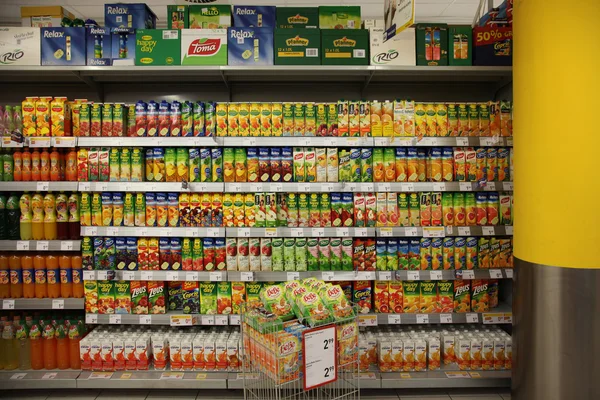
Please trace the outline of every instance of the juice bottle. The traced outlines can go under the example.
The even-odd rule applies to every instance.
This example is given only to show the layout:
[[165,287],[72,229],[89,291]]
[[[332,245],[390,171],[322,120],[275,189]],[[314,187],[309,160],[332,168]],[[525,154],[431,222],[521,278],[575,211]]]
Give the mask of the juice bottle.
[[77,181],[77,153],[74,149],[70,149],[66,156],[66,160],[65,173],[67,181]]
[[65,324],[65,320],[59,320],[55,328],[56,348],[56,364],[59,369],[66,369],[70,368],[70,349],[68,335],[68,328]]
[[59,273],[59,267],[58,260],[56,256],[51,254],[46,257],[46,266],[47,282],[47,286],[48,298],[59,298],[60,294]]
[[80,353],[79,346],[81,338],[79,325],[77,321],[71,320],[68,326],[68,334],[69,358],[70,356],[69,363],[71,369],[81,369],[80,357]]
[[84,294],[83,280],[82,271],[82,258],[79,254],[71,257],[72,277],[72,296],[75,298],[83,298]]
[[69,256],[63,255],[59,257],[60,279],[60,290],[62,298],[68,298],[72,297],[73,293],[72,280],[72,272],[71,257]]
[[19,232],[20,226],[20,206],[19,197],[16,195],[11,195],[8,199],[6,203],[6,212],[7,234],[7,239],[14,240],[18,240],[20,236]]
[[72,193],[69,197],[67,201],[68,215],[68,235],[69,239],[74,240],[80,239],[80,198],[78,193]]
[[7,198],[3,195],[0,195],[0,240],[9,238],[8,237],[7,212],[6,207]]
[[55,334],[55,327],[50,319],[46,319],[44,322],[44,325],[42,329],[42,342],[43,364],[44,369],[55,369],[57,366],[57,357],[56,359],[57,348]]
[[21,263],[23,286],[23,298],[35,298],[35,280],[33,263],[33,259],[30,255],[26,255],[21,257]]
[[56,201],[55,196],[51,193],[47,193],[44,199],[44,209],[45,213],[44,220],[44,235],[46,240],[57,240],[57,233],[56,210]]
[[19,361],[19,357],[17,344],[14,337],[13,325],[10,321],[5,321],[2,333],[2,343],[4,363],[4,370],[13,370],[18,368]]
[[[21,240],[31,240],[33,236],[32,235],[32,200],[31,196],[27,192],[21,196],[19,203],[20,211],[19,225],[20,231],[20,236]],[[6,221],[10,224],[12,221]],[[8,225],[9,227],[12,225]]]
[[32,232],[32,236],[33,240],[44,240],[44,199],[42,195],[36,192],[31,198],[31,202],[32,218],[31,222]]
[[28,148],[25,148],[22,154],[22,180],[25,181],[31,181],[32,179],[31,173],[32,171],[32,155]]
[[2,156],[3,172],[3,181],[13,181],[14,179],[14,168],[13,157],[11,153],[9,151],[11,150],[6,150],[7,153]]
[[[45,149],[43,149],[39,156],[39,163],[40,179],[44,181],[49,181],[50,179],[50,153]],[[36,149],[32,155],[32,157],[37,151]]]
[[9,261],[7,255],[0,255],[0,298],[2,299],[6,298],[10,298],[10,276]]
[[13,154],[13,175],[14,181],[22,181],[23,179],[22,173],[23,169],[23,161],[22,154],[20,150],[16,150]]
[[61,180],[60,175],[60,156],[59,152],[55,149],[50,153],[50,180],[53,181],[59,181]]
[[39,320],[34,320],[31,325],[29,329],[30,353],[31,369],[38,370],[44,368],[43,349],[41,334],[41,329],[39,324]]
[[57,237],[58,240],[64,240],[69,237],[68,216],[68,211],[67,206],[68,200],[66,195],[62,192],[56,196],[56,215]]
[[22,273],[20,257],[16,255],[12,255],[9,257],[10,279],[10,292],[12,298],[22,298],[23,294],[23,288]]
[[17,346],[19,354],[19,366],[18,368],[22,370],[31,369],[30,352],[30,342],[28,336],[28,332],[29,328],[25,320],[21,320],[16,323],[15,330],[15,341],[17,342]]
[[35,275],[35,297],[39,299],[47,297],[47,289],[46,266],[46,260],[44,256],[40,255],[36,255],[33,260],[34,271]]

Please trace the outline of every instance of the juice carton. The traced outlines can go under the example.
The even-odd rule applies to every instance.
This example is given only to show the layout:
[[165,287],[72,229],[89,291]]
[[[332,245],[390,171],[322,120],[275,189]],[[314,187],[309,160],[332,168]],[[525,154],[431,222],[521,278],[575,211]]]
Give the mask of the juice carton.
[[231,282],[231,294],[232,314],[241,314],[241,305],[245,302],[246,296],[246,288],[244,282]]
[[454,312],[460,313],[467,312],[471,312],[471,281],[467,280],[454,280]]
[[166,311],[166,306],[165,287],[164,282],[149,281],[147,284],[148,295],[149,313],[152,314],[164,314]]
[[86,313],[98,313],[98,290],[97,281],[86,281],[84,285],[85,310]]
[[260,271],[261,264],[260,249],[260,238],[251,238],[249,241],[249,263],[250,271]]
[[272,132],[272,121],[271,119],[272,107],[271,103],[260,103],[260,136],[271,136]]
[[488,280],[472,280],[471,285],[471,308],[473,312],[485,312],[489,311]]
[[429,103],[425,104],[426,128],[426,136],[437,136],[437,115],[436,104]]
[[[181,287],[181,293],[182,309],[183,313],[188,314],[195,314],[200,313],[200,300],[199,285],[203,285],[205,283],[191,282],[182,282]],[[215,299],[215,311],[216,309],[216,297]],[[213,282],[212,286],[216,286]]]
[[403,353],[402,351],[403,359],[403,371],[407,372],[414,371],[415,367],[415,344],[414,340],[405,339],[403,342]]
[[409,147],[406,151],[406,172],[407,178],[405,179],[409,182],[417,182],[419,179],[419,163],[417,149]]
[[314,103],[308,102],[304,105],[305,109],[305,132],[304,136],[316,136],[317,131],[316,114],[316,107]]
[[209,102],[203,103],[199,102],[200,104],[204,104],[204,136],[213,137],[216,135],[216,123],[215,110],[216,104],[213,102]]
[[36,100],[35,105],[35,115],[36,129],[35,136],[51,136],[51,103],[52,97],[41,97]]
[[[421,226],[432,226],[432,218],[431,193],[423,192],[419,196],[419,207],[421,223]],[[412,212],[412,206],[411,209]],[[410,202],[409,205],[410,207]]]
[[130,314],[131,312],[130,281],[115,281],[115,314]]
[[319,238],[318,241],[318,269],[322,271],[327,271],[331,270],[330,259],[330,238]]
[[235,182],[235,154],[233,148],[225,148],[223,152],[223,170],[224,182]]
[[55,97],[50,104],[50,105],[51,136],[71,136],[71,108],[66,97]]
[[512,123],[512,105],[510,101],[500,101],[500,136],[505,137],[509,137],[513,136]]
[[419,305],[421,313],[432,313],[437,312],[438,305],[437,288],[437,283],[433,281],[420,281],[420,298]]
[[465,226],[466,222],[465,198],[465,193],[454,193],[452,196],[452,206],[454,214],[454,226]]
[[294,103],[283,103],[282,114],[282,136],[295,136],[294,117]]
[[[406,270],[410,269],[410,261],[411,257],[410,250],[410,241],[406,239],[398,239],[397,249],[398,269],[402,270]],[[416,248],[420,247],[417,239]],[[415,268],[419,269],[420,265],[415,265]],[[388,255],[388,258],[394,256],[392,255]]]
[[272,269],[271,256],[272,258],[272,242],[271,238],[260,238],[260,255],[261,271],[271,271]]
[[326,151],[327,152],[326,159],[327,168],[326,172],[327,182],[338,182],[339,177],[338,170],[339,164],[338,153],[337,148],[327,148]]
[[371,303],[372,305],[371,296],[371,285],[370,281],[354,281],[353,286],[353,301],[358,305],[360,313],[369,313],[371,310]]
[[455,268],[454,253],[454,246],[455,242],[454,238],[444,238],[442,244],[443,248],[442,253],[442,265],[444,270],[451,270]]
[[482,343],[481,339],[477,338],[475,339],[471,339],[470,358],[470,370],[482,370]]
[[476,137],[480,136],[480,110],[478,104],[474,103],[470,103],[467,105],[468,113],[468,128],[469,136]]
[[361,149],[357,148],[350,148],[350,157],[348,163],[348,181],[353,182],[361,182],[362,178],[361,177]]
[[203,238],[202,246],[203,248],[203,256],[204,254],[203,261],[204,269],[207,271],[215,271],[215,259],[216,253],[215,248],[214,239],[210,238]]
[[315,106],[316,131],[316,136],[327,136],[328,129],[327,126],[327,117],[328,105],[324,103],[316,103]]
[[313,227],[320,227],[321,217],[320,213],[319,200],[319,194],[315,193],[308,194],[308,205],[309,209],[308,226]]
[[477,155],[475,149],[471,147],[467,147],[465,150],[465,160],[466,164],[465,167],[466,177],[466,181],[471,182],[475,182],[477,179]]
[[293,176],[293,152],[291,147],[282,147],[281,150],[281,181],[286,182],[292,182]]
[[98,281],[97,285],[98,289],[98,314],[115,314],[115,282],[111,281]]
[[387,202],[386,206],[387,216],[387,226],[398,226],[398,206],[397,193],[387,193]]
[[431,198],[431,226],[442,226],[442,193],[436,192],[431,193],[430,200]]
[[227,120],[228,116],[227,111],[227,103],[217,103],[215,108],[216,128],[216,136],[221,137],[228,136],[228,131]]
[[454,181],[465,182],[467,181],[466,156],[465,149],[457,147],[458,148],[454,148]]
[[273,103],[271,111],[272,127],[271,132],[273,136],[279,137],[283,136],[283,108],[282,103]]
[[282,238],[273,238],[271,242],[271,269],[274,271],[284,271],[283,240]]
[[[90,131],[89,136],[96,137],[100,137],[102,134],[102,119],[103,105],[101,104],[95,103],[91,105],[90,116]],[[84,115],[87,115],[87,111],[84,111]]]
[[375,100],[370,103],[370,118],[371,132],[371,136],[376,137],[383,136],[382,123],[382,114],[383,116],[382,108],[382,104],[378,101]]
[[395,156],[395,152],[393,148],[385,148],[384,151],[383,158],[384,178],[385,182],[392,182],[396,181],[396,169]]
[[[393,371],[393,342],[386,338],[379,338],[377,342],[377,349],[376,354],[378,354],[378,367],[381,372],[389,372]],[[402,354],[401,350],[398,354]],[[403,342],[399,342],[400,344]]]
[[470,357],[471,351],[471,339],[459,338],[456,342],[456,351],[457,349],[456,360],[460,371],[461,370],[470,370],[471,361]]
[[[509,148],[497,148],[497,159],[496,164],[497,172],[496,177],[498,181],[509,181],[511,178],[509,162]],[[486,158],[486,167],[487,165],[487,156]]]
[[366,215],[365,198],[362,193],[356,193],[354,196],[354,218],[356,227],[366,227]]
[[[348,238],[348,239],[344,238],[341,243],[342,249],[341,269],[347,271],[353,269],[353,240]],[[366,262],[365,267],[366,269]]]
[[498,293],[499,287],[498,280],[490,280],[488,284],[488,288],[489,306],[492,309],[498,307]]
[[373,154],[372,149],[368,148],[361,148],[360,151],[360,182],[373,182]]
[[237,243],[237,263],[239,271],[249,271],[249,240],[246,238],[238,238]]
[[447,104],[447,109],[448,129],[446,134],[441,136],[450,136],[454,137],[459,136],[459,126],[458,105],[456,104]]
[[113,107],[114,107],[112,103],[104,103],[102,106],[102,113],[101,132],[101,136],[108,137],[112,136],[113,124]]
[[389,281],[375,281],[374,286],[374,311],[377,313],[390,313],[389,298]]
[[431,242],[431,238],[421,238],[420,243],[420,270],[432,270],[432,261]]
[[490,125],[490,110],[489,105],[486,101],[486,103],[478,103],[477,108],[478,106],[479,112],[479,125],[480,131],[478,136],[491,136]]
[[380,227],[384,227],[388,225],[387,216],[387,193],[376,193],[377,215],[377,221],[376,226]]
[[408,167],[407,162],[407,153],[406,148],[402,147],[397,147],[395,150],[395,174],[397,182],[406,182],[408,177],[407,174]]
[[398,209],[398,225],[404,227],[410,226],[409,202],[408,201],[410,196],[406,193],[398,193],[398,201],[397,205]]
[[431,266],[432,270],[441,270],[443,267],[443,238],[431,238]]
[[391,137],[394,135],[393,124],[393,103],[387,100],[381,105],[381,116],[382,132],[382,136],[387,137]]
[[339,136],[338,128],[338,124],[337,103],[330,103],[326,105],[327,123],[327,132],[325,136]]
[[404,313],[416,313],[419,311],[420,303],[420,282],[416,281],[402,281],[403,291],[403,309]]
[[109,152],[108,148],[101,148],[98,152],[98,180],[104,182],[109,181],[110,174],[109,159]]
[[308,267],[307,252],[307,240],[304,238],[297,238],[295,241],[295,249],[294,247],[295,255],[295,259],[296,271],[307,271]]
[[466,238],[462,237],[456,237],[454,244],[454,264],[456,270],[463,270],[467,268],[466,253]]
[[217,285],[217,313],[222,315],[225,314],[232,314],[232,291],[230,282],[219,282]]
[[[481,226],[488,225],[490,221],[489,222],[487,216],[488,194],[486,193],[476,193],[475,196],[476,205],[475,209],[476,217],[476,225]],[[497,212],[496,217],[497,219]]]
[[318,238],[308,238],[306,248],[307,246],[307,271],[315,271],[319,270],[319,242]]
[[[251,193],[247,193],[244,198],[244,217],[243,226],[241,220],[234,219],[235,226],[242,226],[251,227],[255,226],[256,222],[256,211],[255,196]],[[234,206],[234,213],[236,209]],[[237,215],[233,215],[237,218]],[[237,201],[237,194],[236,199]]]
[[317,176],[316,155],[314,147],[306,147],[304,150],[304,160],[305,176],[306,182],[317,182]]
[[497,266],[501,268],[512,268],[513,266],[512,243],[511,239],[499,239],[499,250],[498,261]]
[[448,125],[447,108],[446,104],[440,103],[435,103],[436,119],[436,136],[448,136]]
[[[227,109],[227,136],[235,137],[239,135],[239,103],[229,103],[226,105]],[[219,118],[219,114],[217,114],[217,121]],[[219,110],[219,106],[217,106],[217,110]]]
[[415,103],[414,113],[415,119],[415,130],[416,136],[420,137],[427,136],[427,128],[428,130],[427,122],[426,105],[423,103]]
[[481,370],[494,370],[494,340],[484,338],[481,342]]
[[223,199],[223,219],[225,227],[236,227],[235,221],[233,201],[235,196],[229,193],[225,193]]
[[264,198],[265,196],[265,227],[277,227],[277,204],[276,197],[275,193],[265,193]]
[[293,152],[294,179],[295,182],[305,182],[306,180],[305,159],[305,155],[304,148],[300,147],[294,147]]
[[453,204],[453,197],[452,193],[446,193],[446,192],[442,194],[441,205],[442,209],[441,209],[443,217],[442,226],[451,226],[455,225],[455,218]]
[[247,155],[246,159],[247,167],[247,178],[248,182],[258,182],[260,175],[260,163],[258,153],[258,148],[247,148],[246,155]]
[[376,271],[376,242],[374,238],[370,238],[365,240],[365,247],[364,266],[365,271]]
[[294,136],[304,136],[306,128],[305,113],[305,105],[302,103],[296,103],[293,110],[294,124]]
[[[309,198],[307,194],[301,193],[298,196],[298,227],[305,227],[309,226],[309,219],[310,215],[309,208]],[[334,221],[334,217],[332,213],[332,221]]]
[[[270,171],[270,181],[275,182],[280,182],[282,178],[281,153],[281,148],[270,148],[270,157],[269,161]],[[240,149],[243,151],[245,149]],[[260,158],[259,161],[260,164]]]
[[327,182],[327,148],[315,148],[316,162],[316,182]]
[[439,370],[441,366],[441,347],[439,338],[435,338],[429,337],[426,342],[427,346],[427,365],[428,363],[427,370]]
[[356,101],[348,101],[348,121],[349,137],[360,137],[360,102]]
[[436,309],[435,313],[449,313],[453,312],[454,308],[453,298],[454,294],[454,285],[453,281],[439,281],[437,283],[438,291]]
[[448,334],[444,334],[442,337],[442,343],[443,359],[444,365],[450,365],[456,361],[455,348],[455,336]]
[[211,153],[212,175],[212,182],[223,182],[223,165],[222,150],[219,148],[211,148]]
[[340,270],[342,269],[341,265],[342,261],[342,243],[341,239],[337,238],[330,238],[330,266],[332,271]]
[[466,240],[466,269],[470,270],[478,268],[478,245],[477,238],[473,237],[467,237]]
[[[501,338],[495,338],[493,341],[493,360],[494,370],[501,370],[505,369],[507,358],[506,347],[506,343],[505,339]],[[512,347],[512,342],[510,346]],[[511,350],[512,353],[512,348]]]
[[467,104],[463,103],[459,103],[455,106],[457,107],[458,131],[458,136],[469,136],[469,121],[468,108]]
[[200,165],[199,169],[200,179],[201,182],[212,182],[213,173],[212,172],[212,166],[211,153],[209,148],[201,148],[200,151]]
[[415,371],[425,371],[427,368],[427,342],[423,339],[415,339],[415,350],[414,354],[415,364]]
[[403,287],[402,282],[398,281],[390,281],[388,286],[389,300],[389,312],[394,313],[398,313],[398,314],[403,312]]
[[285,238],[283,244],[283,253],[284,271],[296,271],[295,256],[295,238]]

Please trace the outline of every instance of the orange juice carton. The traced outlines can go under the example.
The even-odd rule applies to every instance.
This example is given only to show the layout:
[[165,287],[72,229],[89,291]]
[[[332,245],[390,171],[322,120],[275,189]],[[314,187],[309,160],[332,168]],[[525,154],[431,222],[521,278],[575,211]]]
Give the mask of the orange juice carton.
[[454,238],[444,238],[442,244],[443,248],[442,253],[442,265],[444,270],[450,270],[454,269],[454,246],[455,242]]
[[472,280],[471,285],[472,285],[471,292],[471,308],[473,312],[485,312],[489,311],[488,280]]
[[216,125],[216,136],[223,137],[228,135],[227,118],[228,118],[227,109],[227,103],[217,103],[215,107]]
[[488,102],[484,103],[478,103],[479,115],[479,123],[480,131],[479,136],[491,136],[490,123],[490,108]]
[[390,313],[389,302],[389,281],[375,281],[374,286],[374,311],[377,313]]
[[193,339],[194,335],[190,334],[185,334],[180,336],[180,349],[181,355],[182,369],[188,371],[193,370]]
[[476,338],[471,340],[470,359],[470,370],[482,370],[482,342],[480,338]]
[[444,365],[450,365],[456,361],[455,348],[455,336],[451,334],[444,334],[442,337],[442,341],[443,361]]
[[425,136],[437,136],[437,116],[436,105],[432,103],[428,103],[424,105],[425,110],[426,130]]
[[437,312],[437,283],[434,281],[420,281],[420,293],[419,308],[421,313],[430,313]]
[[261,103],[250,103],[248,112],[249,118],[249,126],[248,131],[246,136],[250,136],[255,137],[261,136]]
[[490,240],[484,237],[478,238],[478,269],[487,269],[491,268],[490,245]]
[[304,156],[305,176],[306,182],[316,182],[317,176],[317,163],[315,149],[312,147],[306,147],[304,150]]
[[403,371],[406,372],[415,371],[415,344],[414,340],[410,339],[404,339],[403,342]]
[[427,371],[427,342],[423,339],[415,339],[415,350],[414,354],[415,362],[415,371]]
[[490,268],[497,268],[499,263],[500,253],[500,243],[498,239],[494,237],[490,238],[490,248],[489,252],[490,262]]
[[315,136],[317,127],[316,122],[316,109],[315,104],[311,102],[307,102],[304,106],[305,112],[305,132],[304,136]]
[[382,123],[382,114],[383,116],[382,108],[382,103],[376,100],[370,103],[370,116],[371,132],[371,136],[375,137],[379,137],[383,136]]
[[403,366],[403,362],[402,358],[403,354],[403,341],[399,338],[394,337],[386,339],[391,342],[391,372],[398,372],[402,371]]
[[443,267],[443,238],[431,238],[431,270],[441,270]]
[[435,103],[436,119],[436,136],[448,136],[448,124],[447,105],[443,103]]
[[395,152],[393,148],[385,148],[383,152],[383,157],[384,179],[387,182],[392,182],[396,181],[396,171],[395,156]]
[[238,345],[239,341],[239,337],[234,335],[230,335],[227,340],[226,346],[226,350],[228,365],[228,369],[231,371],[236,371],[240,366],[240,358]]
[[55,97],[50,104],[51,116],[51,136],[71,136],[71,109],[66,97]]
[[232,199],[233,224],[234,227],[241,227],[245,226],[245,199],[244,194],[240,193],[236,193]]
[[513,136],[512,121],[512,105],[510,101],[500,101],[500,135],[503,137],[509,137]]
[[405,179],[409,182],[417,182],[419,179],[419,163],[417,149],[413,147],[409,147],[406,151],[406,171],[407,178]]
[[[256,223],[256,210],[255,195],[252,193],[247,193],[244,197],[244,226],[250,227],[254,227]],[[240,221],[235,220],[238,227]]]
[[415,136],[415,105],[414,101],[410,100],[403,100],[403,109],[402,118],[403,130],[404,136]]
[[36,122],[36,103],[39,97],[26,97],[26,99],[22,102],[21,106],[22,112],[23,136],[36,136],[37,131]]
[[454,137],[459,136],[459,126],[458,109],[458,105],[450,103],[451,104],[447,104],[447,125],[448,129],[446,134],[441,136],[450,136]]
[[477,182],[477,158],[476,150],[470,146],[465,149],[465,160],[466,166],[465,164],[466,181],[471,182]]
[[350,137],[356,137],[360,136],[360,103],[357,101],[348,101],[348,129]]
[[40,97],[35,104],[35,115],[36,129],[35,136],[51,136],[51,103],[52,97]]
[[192,342],[193,364],[194,370],[198,371],[199,370],[204,370],[205,365],[204,356],[204,337],[202,333],[198,333],[193,339]]
[[394,137],[394,103],[386,99],[381,105],[381,116],[382,132],[382,136],[387,137]]
[[488,284],[488,292],[490,308],[496,308],[498,305],[498,295],[499,285],[498,280],[490,280]]
[[386,206],[387,214],[387,225],[393,227],[398,225],[398,204],[397,193],[393,192],[389,192],[391,193],[387,193],[387,202]]
[[406,148],[402,147],[397,147],[395,150],[395,173],[397,182],[407,182],[407,172],[408,167],[407,162],[407,153]]
[[454,150],[454,181],[465,182],[467,181],[466,154],[464,148],[456,147]]
[[131,300],[132,314],[148,314],[148,297],[147,286],[146,282],[142,281],[131,281],[130,286]]
[[337,114],[338,136],[342,137],[345,136],[349,136],[349,105],[347,101],[341,100],[337,102]]
[[124,370],[137,370],[135,351],[136,347],[136,341],[135,337],[131,336],[125,336],[123,343],[124,352],[125,366]]
[[499,224],[502,225],[512,225],[512,212],[511,208],[512,196],[509,194],[501,194],[499,197],[499,211],[498,209],[500,219]]
[[501,132],[501,109],[499,101],[489,101],[488,103],[490,116],[489,120],[490,128],[490,136],[495,137],[499,137]]
[[432,222],[431,213],[431,193],[426,192],[422,192],[419,196],[419,208],[420,212],[421,226],[431,226]]
[[89,355],[92,361],[91,364],[91,369],[95,371],[102,371],[102,345],[103,337],[95,337],[90,340],[90,348]]
[[98,313],[103,314],[115,314],[115,296],[114,281],[98,281]]
[[509,181],[511,178],[509,160],[509,148],[498,148],[497,151],[496,165],[497,171],[497,177],[496,175],[498,181]]
[[[239,111],[240,113],[239,103],[227,103],[224,107],[227,107],[227,136],[234,137],[239,136]],[[220,108],[220,104],[217,105],[217,110],[221,109]],[[219,114],[217,114],[217,118],[219,119]]]
[[403,299],[403,309],[404,313],[417,313],[419,309],[420,301],[420,282],[416,281],[402,281]]
[[[493,341],[493,360],[494,370],[501,370],[505,369],[506,365],[506,359],[507,355],[506,350],[506,343],[505,339],[501,338],[495,338]],[[512,351],[512,342],[511,344],[511,353]]]
[[271,110],[271,135],[277,137],[283,136],[283,107],[282,103],[273,103]]
[[167,364],[169,357],[169,348],[167,339],[163,335],[151,335],[151,345],[152,349],[153,365],[155,370],[164,370],[167,368]]
[[479,269],[478,262],[478,245],[477,238],[473,237],[468,237],[465,239],[466,245],[466,270]]
[[409,193],[408,196],[409,218],[409,226],[421,226],[420,202],[420,197],[418,193]]
[[393,362],[392,353],[392,341],[388,338],[379,338],[377,343],[378,365],[380,372],[389,372],[393,371],[392,366]]
[[478,147],[475,149],[476,157],[476,168],[475,177],[476,175],[475,182],[487,181],[487,149],[483,147]]
[[467,105],[468,117],[467,130],[469,131],[468,136],[476,137],[480,136],[480,120],[479,113],[480,115],[478,104],[474,103],[470,103]]
[[431,226],[442,226],[442,193],[438,192],[435,192],[430,194],[431,208]]
[[398,221],[398,225],[404,227],[410,226],[409,218],[410,218],[409,212],[408,201],[408,193],[398,193],[397,197],[398,199],[398,215],[399,213]]
[[228,365],[227,352],[227,337],[219,336],[215,342],[215,348],[216,370],[227,370]]
[[454,244],[454,269],[458,270],[462,270],[466,269],[466,238],[462,237],[456,237]]
[[498,260],[498,267],[503,268],[512,268],[513,266],[512,244],[511,239],[500,239],[499,242],[500,248]]
[[494,343],[493,339],[488,338],[484,338],[481,342],[481,370],[494,370]]
[[441,346],[439,338],[430,337],[426,339],[427,351],[427,370],[439,370],[441,367]]
[[[292,105],[292,117],[286,119],[288,123],[288,128],[291,128],[293,120],[293,130],[290,132],[292,136],[305,136],[305,105],[302,103],[296,103]],[[289,107],[287,111],[289,114]]]
[[267,137],[272,135],[272,118],[271,120],[272,107],[271,103],[260,103],[260,126],[261,124],[260,130],[261,136]]
[[467,280],[454,280],[454,312],[458,313],[467,312],[471,312],[471,281]]
[[359,104],[359,111],[360,137],[371,137],[371,125],[370,104],[368,101],[361,101]]
[[179,371],[183,369],[183,365],[181,355],[181,344],[179,335],[169,336],[168,341],[169,353],[170,369],[174,371]]
[[226,193],[223,197],[223,221],[225,227],[235,227],[234,209],[233,206],[234,195],[230,193]]
[[457,350],[456,359],[458,366],[460,370],[470,370],[471,362],[471,340],[467,338],[461,337],[457,340],[456,345]]
[[404,112],[404,104],[403,100],[398,99],[393,101],[393,128],[394,136],[408,136],[404,134],[403,116]]
[[148,370],[149,366],[149,361],[151,354],[150,336],[142,335],[137,338],[135,342],[136,348],[135,346],[136,369],[139,370]]
[[377,214],[377,220],[376,227],[383,227],[387,226],[387,193],[381,192],[376,194]]
[[398,281],[390,281],[388,289],[389,297],[389,308],[391,313],[398,313],[398,314],[403,312],[403,289],[402,282]]

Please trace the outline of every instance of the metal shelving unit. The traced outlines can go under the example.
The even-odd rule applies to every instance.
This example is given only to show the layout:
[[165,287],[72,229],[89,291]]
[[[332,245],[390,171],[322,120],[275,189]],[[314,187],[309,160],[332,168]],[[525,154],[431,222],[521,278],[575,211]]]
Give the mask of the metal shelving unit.
[[410,372],[403,372],[381,373],[381,387],[390,389],[395,388],[421,388],[425,387],[432,388],[482,388],[489,387],[493,388],[504,387],[510,387],[511,370],[471,371],[459,371],[457,365],[452,365],[443,365],[441,369],[436,371]]
[[215,137],[78,137],[78,147],[158,147],[162,146],[167,147],[215,147],[220,146]]
[[33,298],[29,299],[23,298],[18,299],[2,299],[0,302],[0,310],[61,310],[65,309],[74,310],[84,310],[84,298],[59,298],[55,299],[47,298],[41,299]]
[[87,313],[85,319],[86,324],[117,325],[159,325],[182,326],[216,326],[239,325],[239,315],[212,315],[190,314],[184,314],[181,312],[168,312],[164,314],[147,314],[143,315],[129,314],[93,314]]
[[81,236],[113,236],[117,237],[121,236],[138,237],[225,237],[225,228],[203,228],[197,227],[189,228],[175,227],[171,228],[153,227],[81,227]]
[[10,182],[0,182],[0,191],[8,192],[9,191],[48,191],[58,192],[63,191],[78,191],[78,182],[60,181],[36,181],[34,182],[12,181]]
[[20,240],[0,240],[0,251],[79,251],[81,247],[81,240],[52,240],[48,241],[42,240],[39,241],[33,240],[24,241]]
[[202,182],[187,183],[177,182],[79,182],[78,189],[81,192],[100,192],[104,191],[119,192],[224,192],[224,183]]
[[77,387],[88,389],[104,389],[108,388],[115,389],[227,389],[229,372],[217,372],[195,371],[190,372],[170,371],[117,371],[113,373],[82,371],[77,380]]

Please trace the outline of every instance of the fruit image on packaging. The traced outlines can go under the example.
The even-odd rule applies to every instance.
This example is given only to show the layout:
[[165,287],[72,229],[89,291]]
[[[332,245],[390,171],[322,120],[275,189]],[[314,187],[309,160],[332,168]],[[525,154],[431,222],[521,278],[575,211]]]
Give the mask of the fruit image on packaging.
[[438,299],[437,292],[437,283],[433,281],[420,281],[420,296],[419,307],[421,313],[430,313],[437,312],[437,303]]
[[[181,30],[181,65],[227,65],[227,29],[208,29],[185,29]],[[190,22],[193,17],[190,13]]]
[[485,312],[489,311],[488,280],[471,280],[471,310],[474,312]]
[[419,311],[420,303],[420,282],[416,281],[402,281],[403,301],[403,313],[416,313]]
[[471,281],[467,280],[454,280],[454,312],[458,313],[471,312]]

